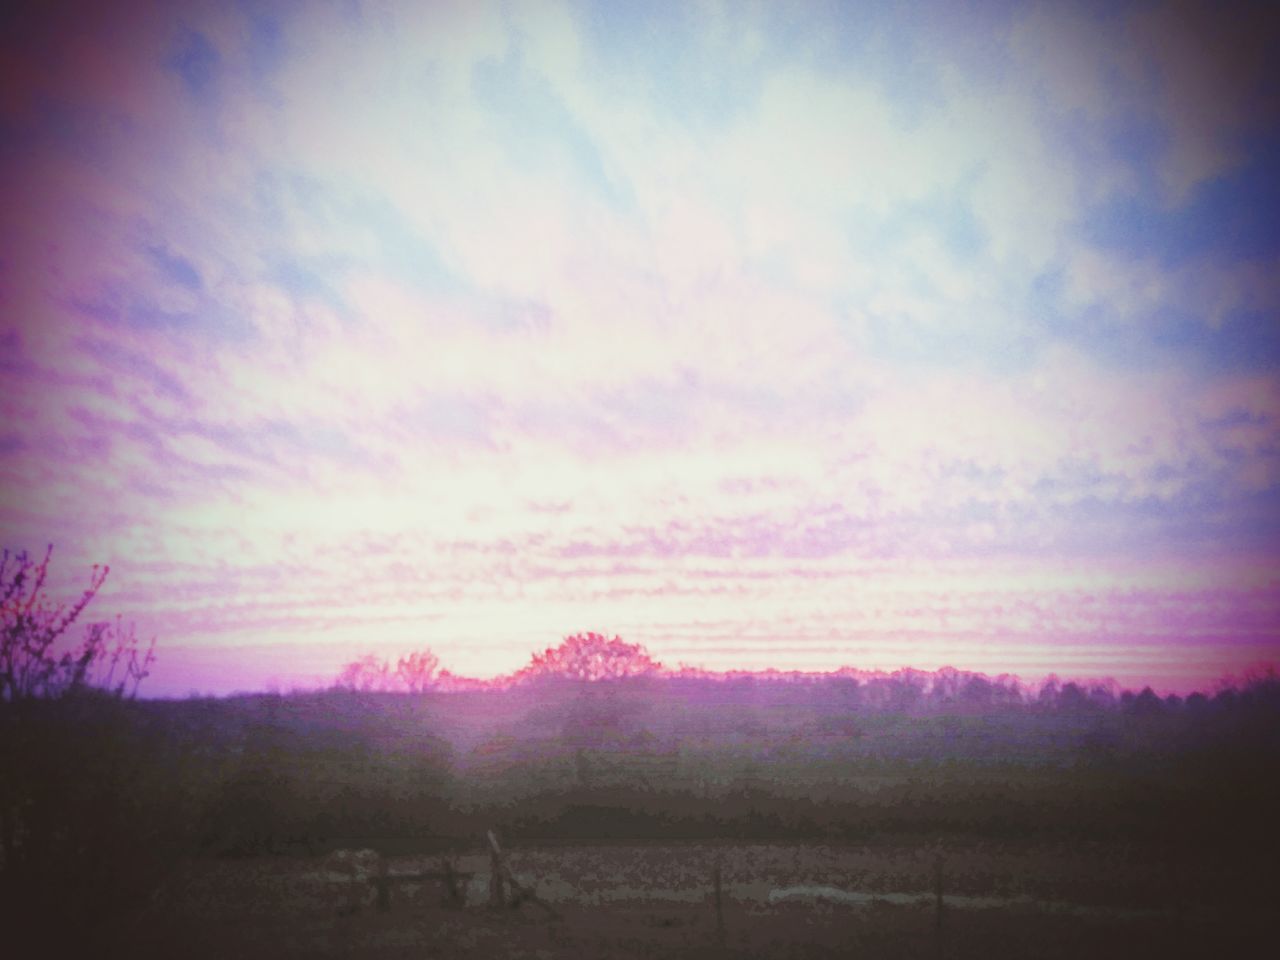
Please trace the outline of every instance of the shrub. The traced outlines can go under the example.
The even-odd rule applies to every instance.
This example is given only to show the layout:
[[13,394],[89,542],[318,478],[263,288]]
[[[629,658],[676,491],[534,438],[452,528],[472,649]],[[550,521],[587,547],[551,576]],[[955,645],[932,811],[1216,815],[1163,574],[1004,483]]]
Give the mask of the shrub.
[[74,603],[53,603],[44,591],[53,545],[49,546],[42,561],[34,562],[24,550],[13,555],[6,549],[0,557],[0,702],[15,703],[23,700],[61,698],[90,688],[105,689],[117,696],[134,695],[154,658],[154,642],[141,656],[134,630],[120,621],[88,623],[80,645],[67,649],[59,643],[105,582],[109,567],[93,565],[89,585]]

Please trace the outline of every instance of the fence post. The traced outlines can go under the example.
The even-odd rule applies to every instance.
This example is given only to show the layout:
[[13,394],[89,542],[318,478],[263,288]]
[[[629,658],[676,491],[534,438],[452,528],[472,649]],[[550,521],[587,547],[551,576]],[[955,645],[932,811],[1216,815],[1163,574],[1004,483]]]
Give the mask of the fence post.
[[[1173,882],[1173,901],[1172,905],[1173,919],[1173,927],[1177,935],[1182,936],[1185,932],[1187,907],[1188,899],[1186,889],[1186,874],[1183,868],[1183,861],[1181,856],[1175,852],[1171,867],[1171,874]],[[1177,850],[1176,846],[1171,848]]]
[[510,906],[514,908],[519,906],[525,901],[532,902],[553,919],[560,920],[561,916],[553,906],[538,896],[534,887],[525,887],[506,867],[502,861],[501,854],[497,839],[493,831],[489,830],[487,834],[491,855],[490,906],[502,907],[507,905],[503,887],[504,880],[512,895]]
[[722,903],[722,888],[721,865],[717,858],[713,866],[714,903],[716,916],[716,931],[717,943],[721,946],[725,945],[726,933],[724,923]]
[[497,839],[493,831],[489,830],[487,834],[490,849],[491,863],[491,871],[489,897],[491,907],[498,908],[505,906],[506,900],[503,876],[503,867],[501,859],[501,854]]
[[375,882],[377,888],[376,907],[379,912],[387,912],[390,908],[390,882],[388,876],[388,863],[385,855],[379,855],[378,874]]
[[943,879],[943,854],[939,851],[935,857],[935,930],[937,957],[941,958],[944,953],[944,928],[943,924],[944,910]]
[[448,905],[455,908],[463,906],[463,897],[459,888],[452,861],[445,856],[442,860],[442,871],[444,879],[445,889]]

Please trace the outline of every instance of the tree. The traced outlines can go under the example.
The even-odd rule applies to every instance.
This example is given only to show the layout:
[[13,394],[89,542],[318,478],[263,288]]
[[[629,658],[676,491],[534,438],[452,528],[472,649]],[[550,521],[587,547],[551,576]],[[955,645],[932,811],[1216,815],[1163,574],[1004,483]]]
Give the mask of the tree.
[[529,665],[519,672],[520,678],[563,680],[581,682],[609,681],[652,676],[661,670],[661,664],[654,660],[640,644],[625,643],[619,636],[609,639],[600,634],[589,632],[567,637],[561,644],[534,655]]
[[154,642],[141,654],[133,628],[119,621],[88,623],[80,645],[66,649],[60,641],[101,589],[110,567],[93,565],[88,586],[74,603],[53,603],[44,591],[53,549],[50,544],[42,561],[34,562],[25,550],[12,555],[7,548],[0,559],[0,702],[60,698],[93,687],[119,696],[134,696],[154,659]]
[[410,693],[421,693],[431,688],[434,684],[440,663],[438,656],[427,648],[410,654],[399,659],[396,670],[396,677]]
[[1151,716],[1158,715],[1163,712],[1164,703],[1148,685],[1136,696],[1129,691],[1125,691],[1121,697],[1122,710],[1126,713],[1138,716]]
[[395,688],[395,676],[388,662],[372,654],[366,654],[344,666],[340,672],[336,681],[338,686],[362,692],[387,692]]
[[1090,709],[1092,702],[1080,685],[1074,682],[1068,682],[1061,687],[1058,695],[1057,704],[1057,709],[1070,713],[1081,713]]
[[438,656],[427,648],[399,658],[394,667],[389,661],[372,654],[366,654],[345,665],[336,678],[336,686],[362,692],[401,692],[420,693],[432,688],[441,675],[439,670],[440,662]]
[[993,686],[987,678],[977,674],[968,676],[959,692],[959,699],[962,703],[977,708],[985,709],[991,707],[993,696]]

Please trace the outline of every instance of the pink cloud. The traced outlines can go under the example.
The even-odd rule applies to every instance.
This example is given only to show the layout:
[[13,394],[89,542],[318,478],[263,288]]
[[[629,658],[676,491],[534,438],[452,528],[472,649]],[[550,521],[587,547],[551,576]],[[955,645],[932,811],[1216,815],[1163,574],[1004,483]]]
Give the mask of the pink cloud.
[[[1080,238],[1080,211],[1134,183],[1100,140],[1078,154],[1060,150],[1064,110],[1092,130],[1110,117],[1104,70],[1134,65],[1133,55],[1075,16],[1069,34],[1090,56],[1036,55],[1055,18],[1027,14],[1006,53],[1029,70],[1026,87],[958,67],[909,125],[872,78],[851,79],[780,59],[736,109],[698,128],[632,83],[600,84],[590,33],[570,16],[392,11],[357,24],[320,9],[284,18],[278,61],[255,65],[242,12],[137,6],[117,15],[43,21],[14,48],[0,108],[19,145],[6,154],[0,251],[0,524],[13,547],[53,541],[72,570],[105,560],[115,569],[101,601],[136,619],[176,652],[174,673],[261,681],[275,642],[298,655],[298,676],[324,673],[334,652],[433,644],[456,671],[491,676],[584,623],[619,630],[660,652],[714,665],[933,665],[1159,676],[1179,685],[1277,649],[1274,533],[1280,466],[1280,392],[1273,377],[1242,362],[1207,371],[1183,353],[1156,350],[1151,315],[1186,308],[1220,332],[1240,307],[1266,312],[1268,261],[1216,250],[1177,270],[1153,255],[1123,259]],[[1211,124],[1199,106],[1170,124],[1175,143],[1159,174],[1180,190],[1223,168],[1222,139],[1258,105]],[[475,71],[518,52],[547,97],[521,134],[477,97]],[[1132,25],[1158,67],[1185,38],[1158,19]],[[197,36],[215,53],[204,93],[182,73],[180,52]],[[1106,335],[1084,334],[1101,308],[1142,362],[1117,361]],[[1161,72],[1160,89],[1132,95],[1165,117],[1180,81]],[[974,237],[959,251],[944,226],[966,221]],[[216,650],[236,644],[243,667],[216,666]],[[1059,295],[1037,293],[1044,276],[1063,277]]]

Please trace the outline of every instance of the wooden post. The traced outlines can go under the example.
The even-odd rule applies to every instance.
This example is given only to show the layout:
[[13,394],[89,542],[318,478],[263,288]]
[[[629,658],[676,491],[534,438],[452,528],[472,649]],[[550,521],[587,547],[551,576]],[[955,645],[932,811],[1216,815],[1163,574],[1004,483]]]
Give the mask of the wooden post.
[[718,859],[713,866],[714,903],[716,916],[716,929],[717,943],[721,946],[725,945],[726,933],[724,923],[722,903],[722,887],[721,866]]
[[511,907],[518,907],[525,901],[532,902],[553,919],[560,920],[561,916],[557,910],[537,895],[535,890],[520,883],[504,864],[495,834],[492,830],[487,832],[491,855],[490,906],[501,907],[507,905],[503,890],[503,882],[510,888],[512,894]]
[[1178,854],[1174,853],[1170,871],[1173,882],[1173,927],[1176,934],[1181,937],[1185,932],[1187,907],[1186,876],[1183,867],[1182,857]]
[[390,882],[388,878],[388,864],[385,856],[379,856],[378,873],[375,883],[377,888],[376,907],[379,912],[387,912],[390,908]]
[[940,959],[944,953],[943,919],[944,913],[943,878],[943,853],[937,852],[935,859],[935,930],[937,954]]
[[463,897],[459,888],[452,861],[446,856],[442,861],[442,870],[448,906],[455,907],[463,906]]
[[489,830],[487,834],[490,849],[491,863],[490,892],[489,890],[490,906],[494,908],[501,908],[505,906],[506,900],[503,877],[504,873],[500,850],[497,839],[493,831]]

